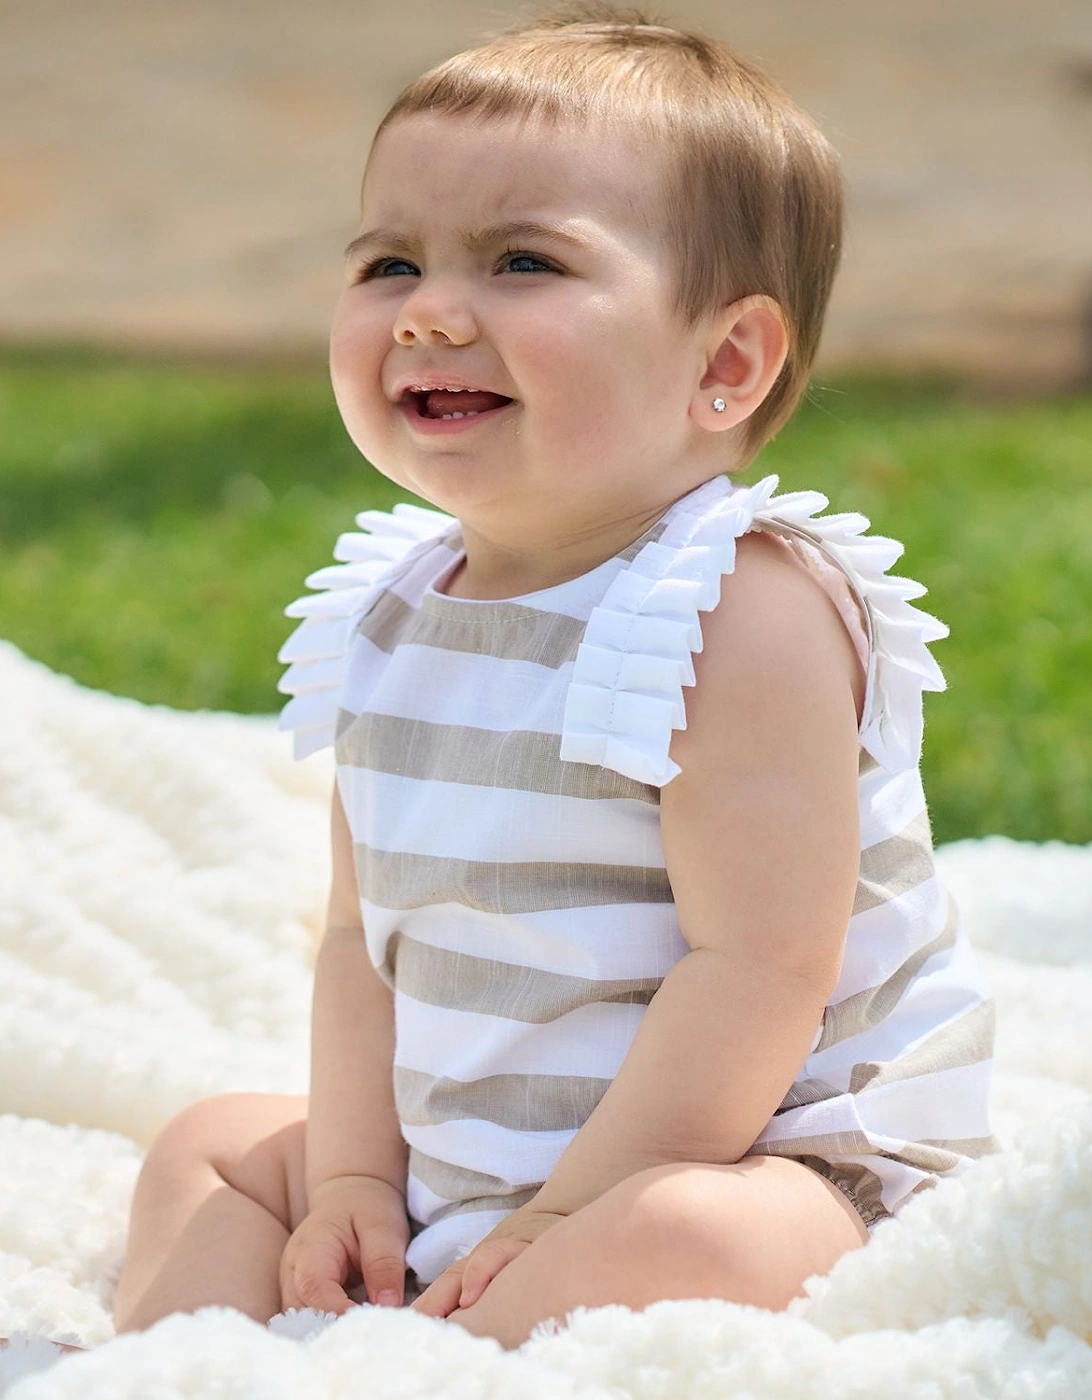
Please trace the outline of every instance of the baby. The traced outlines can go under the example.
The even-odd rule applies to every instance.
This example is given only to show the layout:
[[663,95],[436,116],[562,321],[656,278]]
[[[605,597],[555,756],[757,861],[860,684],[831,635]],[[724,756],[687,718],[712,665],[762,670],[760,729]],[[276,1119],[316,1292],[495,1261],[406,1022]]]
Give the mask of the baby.
[[995,1012],[952,901],[936,875],[921,775],[922,691],[945,685],[926,645],[948,629],[908,603],[926,590],[887,572],[902,549],[812,491],[777,496],[774,475],[744,486],[737,477],[791,416],[807,384],[841,250],[843,180],[831,145],[777,85],[718,42],[593,2],[551,11],[451,59],[408,85],[379,124],[329,343],[333,392],[350,438],[379,472],[431,505],[364,511],[289,615],[303,620],[280,654],[297,757],[333,744],[332,888],[314,984],[311,1095],[228,1094],[190,1106],[152,1144],[136,1187],[129,1247],[115,1305],[119,1332],[216,1302],[265,1321],[284,1308],[406,1304],[512,1347],[577,1307],[700,1296],[780,1309],[922,1192],[1000,1148],[987,1119]]

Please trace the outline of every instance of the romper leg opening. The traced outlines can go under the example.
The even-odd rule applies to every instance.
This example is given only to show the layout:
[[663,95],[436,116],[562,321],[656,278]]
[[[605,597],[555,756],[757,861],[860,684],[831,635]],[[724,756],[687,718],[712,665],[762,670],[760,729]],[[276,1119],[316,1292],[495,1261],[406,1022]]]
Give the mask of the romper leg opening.
[[845,1195],[860,1216],[867,1230],[871,1235],[872,1228],[879,1220],[890,1217],[892,1213],[878,1203],[865,1202],[858,1193],[848,1171],[817,1156],[808,1154],[795,1159],[815,1171],[826,1179]]

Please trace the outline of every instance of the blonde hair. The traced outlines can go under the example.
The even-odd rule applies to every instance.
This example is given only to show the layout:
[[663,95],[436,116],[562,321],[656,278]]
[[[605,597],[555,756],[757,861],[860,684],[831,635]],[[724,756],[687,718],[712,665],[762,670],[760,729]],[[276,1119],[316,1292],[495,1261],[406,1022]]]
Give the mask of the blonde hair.
[[411,82],[398,96],[377,127],[376,138],[397,118],[419,113],[536,118],[549,124],[602,122],[630,130],[664,176],[640,194],[647,204],[641,216],[662,233],[674,284],[674,309],[689,329],[725,304],[753,294],[766,294],[780,306],[789,340],[786,361],[765,399],[742,425],[736,469],[746,465],[789,419],[806,389],[841,251],[845,185],[837,155],[822,133],[778,84],[716,40],[664,24],[639,10],[590,0],[552,7],[450,58]]

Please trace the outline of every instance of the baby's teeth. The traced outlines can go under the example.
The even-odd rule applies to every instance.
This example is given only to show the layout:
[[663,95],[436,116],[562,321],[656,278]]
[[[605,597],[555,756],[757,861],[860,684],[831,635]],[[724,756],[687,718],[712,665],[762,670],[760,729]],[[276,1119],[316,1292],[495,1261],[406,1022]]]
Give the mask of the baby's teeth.
[[447,419],[462,418],[468,416],[477,416],[479,411],[475,410],[471,410],[471,411],[451,413],[442,415],[442,419]]

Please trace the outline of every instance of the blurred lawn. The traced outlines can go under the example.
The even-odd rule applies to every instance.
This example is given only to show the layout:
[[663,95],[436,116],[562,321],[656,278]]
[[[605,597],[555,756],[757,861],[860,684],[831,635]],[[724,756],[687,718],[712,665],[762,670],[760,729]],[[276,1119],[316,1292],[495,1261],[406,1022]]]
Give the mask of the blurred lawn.
[[[277,649],[296,624],[281,613],[311,571],[329,562],[334,539],[364,507],[387,508],[407,495],[364,463],[344,432],[323,371],[249,371],[134,363],[80,352],[0,353],[0,636],[86,685],[178,707],[270,713],[279,708]],[[951,688],[926,697],[925,781],[937,841],[998,832],[1026,840],[1092,841],[1092,622],[1092,396],[1036,405],[976,404],[945,383],[842,380],[816,386],[795,419],[745,474],[749,483],[774,470],[784,490],[814,487],[829,495],[832,509],[861,510],[877,531],[905,541],[907,554],[895,567],[931,589],[920,604],[950,624],[952,637],[934,646]]]

